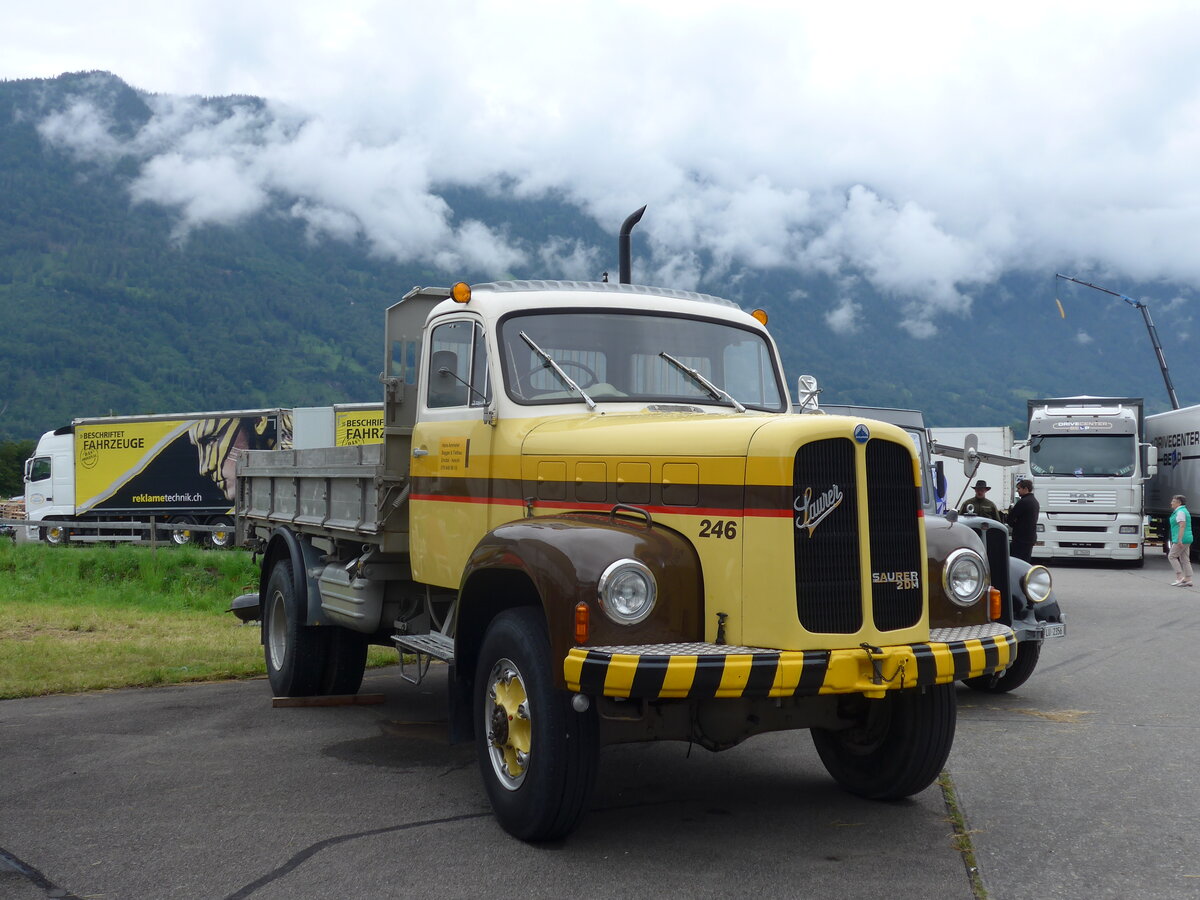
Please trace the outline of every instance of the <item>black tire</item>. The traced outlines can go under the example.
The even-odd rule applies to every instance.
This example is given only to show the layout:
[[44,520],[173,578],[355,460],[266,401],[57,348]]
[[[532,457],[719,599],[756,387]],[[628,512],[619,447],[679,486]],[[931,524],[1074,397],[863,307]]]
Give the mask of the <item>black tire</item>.
[[546,841],[563,837],[574,829],[588,805],[595,778],[598,752],[598,729],[594,705],[582,714],[572,708],[569,693],[555,689],[549,641],[540,609],[520,608],[503,611],[489,626],[476,664],[473,702],[477,755],[486,791],[500,825],[515,837],[528,841]]
[[358,692],[364,676],[368,647],[368,643],[366,635],[340,628],[333,627],[326,629],[330,632],[328,638],[327,658],[320,693],[326,695],[352,695]]
[[829,773],[842,788],[851,793],[868,799],[888,801],[902,799],[922,791],[935,781],[942,769],[952,746],[955,731],[957,708],[953,685],[936,685],[921,691],[894,692],[880,700],[864,700],[863,714],[858,724],[844,730],[812,729],[812,737],[819,755]]
[[236,539],[233,520],[228,516],[218,516],[210,519],[207,524],[214,526],[220,526],[222,530],[207,532],[207,543],[215,549],[227,549],[233,547]]
[[1034,672],[1039,658],[1042,645],[1042,641],[1025,641],[1017,644],[1017,656],[1012,665],[997,677],[988,675],[966,679],[962,682],[974,690],[989,693],[1006,693],[1024,684]]
[[[170,540],[176,546],[187,546],[195,541],[197,534],[189,527],[183,528],[172,528],[169,533]],[[190,516],[184,516],[173,519],[172,524],[178,526],[192,526],[197,524],[196,519]]]
[[285,697],[311,696],[321,693],[328,657],[329,629],[300,625],[305,613],[296,592],[290,560],[282,559],[275,563],[269,579],[262,609],[264,654],[269,681],[275,695]]

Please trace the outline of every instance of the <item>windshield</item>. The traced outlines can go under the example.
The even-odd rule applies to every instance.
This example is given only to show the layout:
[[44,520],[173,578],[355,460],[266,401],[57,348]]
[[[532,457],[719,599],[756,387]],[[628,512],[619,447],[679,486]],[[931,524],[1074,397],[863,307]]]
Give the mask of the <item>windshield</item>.
[[1083,477],[1100,476],[1128,476],[1134,472],[1135,448],[1132,436],[1052,435],[1033,437],[1030,444],[1030,469],[1034,476],[1059,475]]
[[546,352],[581,389],[597,402],[628,402],[736,406],[726,397],[716,398],[699,382],[661,355],[665,352],[747,407],[778,412],[784,411],[782,384],[770,345],[760,333],[733,324],[650,313],[563,310],[513,315],[502,321],[500,332],[505,388],[512,400],[524,404],[560,403],[566,400],[582,401],[528,344],[529,339]]

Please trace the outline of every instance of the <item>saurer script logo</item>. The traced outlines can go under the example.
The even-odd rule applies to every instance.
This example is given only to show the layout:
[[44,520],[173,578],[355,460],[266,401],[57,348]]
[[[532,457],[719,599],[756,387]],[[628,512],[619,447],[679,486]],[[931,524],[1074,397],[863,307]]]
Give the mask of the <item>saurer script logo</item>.
[[795,499],[794,507],[798,514],[795,519],[796,530],[807,529],[810,538],[815,528],[842,503],[843,495],[838,485],[834,484],[822,493],[814,500],[812,487],[806,487],[802,497]]

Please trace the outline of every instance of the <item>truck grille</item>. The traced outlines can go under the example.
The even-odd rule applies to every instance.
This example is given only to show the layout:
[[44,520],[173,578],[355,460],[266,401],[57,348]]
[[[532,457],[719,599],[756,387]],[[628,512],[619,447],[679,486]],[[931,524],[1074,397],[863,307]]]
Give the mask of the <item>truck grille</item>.
[[[911,458],[906,449],[898,444],[877,440],[868,442],[866,450],[868,489],[873,615],[876,628],[883,631],[911,627],[920,620],[922,609],[922,583],[924,577],[918,529],[919,505]],[[898,573],[900,577],[878,578],[885,573]],[[906,573],[915,577],[905,579]]]
[[797,452],[794,465],[795,561],[798,616],[803,627],[810,632],[853,633],[862,627],[861,578],[854,444],[849,438],[834,438],[806,444]]
[[[868,480],[864,491],[857,482],[855,468],[856,445],[848,438],[831,438],[801,446],[795,457],[793,481],[795,528],[794,536],[797,613],[801,625],[809,632],[847,634],[860,631],[866,618],[865,597],[870,597],[872,622],[878,630],[893,630],[917,624],[922,612],[924,561],[920,555],[919,506],[911,457],[905,446],[874,439],[866,445]],[[865,591],[858,530],[859,498],[865,496],[868,509],[871,592]]]

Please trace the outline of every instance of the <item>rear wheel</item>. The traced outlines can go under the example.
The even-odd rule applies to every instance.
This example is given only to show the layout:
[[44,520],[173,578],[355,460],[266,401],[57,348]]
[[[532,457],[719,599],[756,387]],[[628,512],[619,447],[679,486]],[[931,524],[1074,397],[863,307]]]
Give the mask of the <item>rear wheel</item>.
[[264,654],[269,681],[276,696],[291,697],[321,694],[328,655],[328,629],[302,625],[305,611],[295,589],[292,566],[288,559],[275,562],[268,584],[263,611]]
[[340,628],[333,627],[325,630],[329,631],[326,663],[322,681],[321,693],[328,695],[341,695],[357,693],[361,685],[365,670],[368,647],[366,635]]
[[540,609],[524,608],[505,611],[490,624],[481,649],[475,674],[474,708],[479,766],[493,810],[503,828],[515,837],[531,842],[561,838],[573,830],[588,805],[597,765],[597,724],[594,706],[581,714],[572,708],[569,694],[554,687],[549,641]]
[[213,547],[219,549],[226,549],[232,547],[235,541],[234,524],[232,519],[228,516],[217,516],[209,520],[209,525],[216,526],[217,530],[209,532],[208,543]]
[[916,794],[934,782],[944,766],[953,742],[957,711],[953,685],[936,685],[923,690],[891,693],[881,700],[861,700],[857,722],[845,730],[812,729],[812,737],[818,753],[831,776],[848,792],[873,800],[897,800]]
[[1032,674],[1040,657],[1042,641],[1027,641],[1018,643],[1016,660],[998,676],[986,675],[965,679],[963,683],[974,690],[990,693],[1006,693],[1024,684]]
[[197,523],[194,517],[188,516],[174,518],[173,524],[177,526],[170,531],[170,538],[173,544],[177,546],[186,546],[194,541],[196,534],[190,527]]

